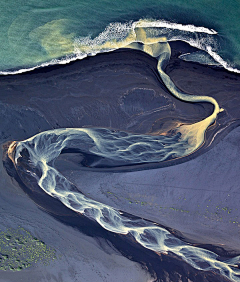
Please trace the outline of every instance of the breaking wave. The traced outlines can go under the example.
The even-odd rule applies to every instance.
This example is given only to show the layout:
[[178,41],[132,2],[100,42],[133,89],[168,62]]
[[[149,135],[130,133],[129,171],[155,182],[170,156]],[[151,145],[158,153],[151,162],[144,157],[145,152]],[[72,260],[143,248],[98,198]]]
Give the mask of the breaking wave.
[[[135,22],[121,23],[118,22],[109,24],[97,37],[93,38],[91,36],[75,38],[70,49],[74,49],[74,52],[59,58],[53,58],[45,62],[36,65],[14,70],[8,70],[0,71],[0,75],[13,75],[31,71],[38,68],[59,64],[67,64],[73,61],[82,59],[88,56],[94,56],[99,53],[109,52],[125,47],[122,43],[137,29],[140,28],[144,29],[148,36],[155,37],[165,37],[169,41],[183,41],[194,47],[206,52],[219,64],[229,71],[237,73],[240,73],[240,71],[232,65],[224,60],[218,53],[220,48],[218,42],[217,31],[203,27],[199,27],[192,25],[185,25],[177,23],[173,23],[161,20],[142,20],[144,19]],[[108,46],[104,46],[106,42],[109,42]],[[47,48],[46,43],[42,47]]]

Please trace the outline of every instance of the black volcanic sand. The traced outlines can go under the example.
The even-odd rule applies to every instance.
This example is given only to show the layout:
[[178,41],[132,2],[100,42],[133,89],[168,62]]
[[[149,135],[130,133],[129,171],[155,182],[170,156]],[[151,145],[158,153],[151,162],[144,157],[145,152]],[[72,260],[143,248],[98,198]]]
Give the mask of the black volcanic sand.
[[[140,133],[155,134],[159,132],[165,132],[179,123],[191,123],[196,122],[210,115],[213,109],[212,105],[208,103],[187,103],[179,100],[172,96],[161,82],[156,68],[157,60],[142,52],[127,49],[91,57],[63,66],[54,66],[40,69],[20,75],[1,77],[0,84],[1,89],[0,106],[1,119],[5,121],[0,130],[0,136],[2,140],[21,140],[48,129],[68,127],[104,127],[128,131],[134,133]],[[179,88],[190,94],[208,95],[214,97],[225,111],[219,114],[217,121],[207,132],[205,142],[201,149],[187,157],[163,163],[142,164],[137,167],[133,166],[132,170],[146,169],[176,164],[196,157],[206,151],[231,130],[239,124],[240,111],[238,111],[240,86],[239,75],[228,72],[221,68],[208,67],[193,63],[185,62],[176,58],[181,54],[194,49],[183,43],[171,43],[173,56],[168,65],[166,71]],[[122,167],[115,170],[129,171],[131,168]]]
[[179,236],[188,242],[196,243],[201,245],[212,244],[225,249],[231,254],[240,254],[240,248],[239,231],[240,223],[239,202],[240,198],[239,194],[240,168],[239,156],[240,152],[240,126],[232,131],[221,141],[209,151],[194,159],[177,165],[164,168],[124,173],[99,172],[88,170],[83,170],[79,162],[81,158],[80,154],[62,154],[55,163],[56,168],[85,194],[89,197],[118,209],[122,210],[140,217],[148,219],[180,232]]
[[[114,235],[102,229],[96,224],[73,212],[57,201],[40,191],[34,194],[28,189],[8,176],[6,170],[1,162],[0,167],[0,230],[3,231],[7,228],[17,229],[20,225],[34,236],[40,239],[48,246],[56,250],[57,260],[53,261],[48,265],[38,263],[24,270],[15,272],[7,271],[0,271],[0,282],[9,282],[22,281],[26,282],[39,281],[55,281],[59,282],[84,281],[88,282],[97,281],[104,281],[109,282],[116,281],[120,282],[125,281],[139,281],[141,282],[152,281],[151,276],[156,276],[154,269],[150,262],[156,258],[160,261],[157,255],[149,251],[147,263],[141,262],[142,257],[137,245],[130,242],[125,245],[124,238],[120,237],[115,239]],[[11,162],[5,163],[8,172],[14,177],[14,171],[11,166]],[[176,258],[176,264],[182,264]],[[0,155],[2,158],[2,149],[0,149]],[[187,264],[185,269],[188,270]]]
[[[238,169],[240,164],[238,159],[240,130],[234,128],[238,126],[240,113],[238,109],[239,104],[240,76],[217,67],[209,67],[182,61],[177,58],[180,54],[188,52],[191,48],[185,43],[171,43],[173,55],[167,67],[166,71],[178,87],[190,94],[208,95],[214,97],[225,111],[219,114],[217,121],[207,132],[205,144],[191,156],[161,164],[143,165],[124,168],[122,170],[136,170],[153,168],[164,166],[168,167],[136,172],[119,173],[101,172],[97,169],[85,169],[79,163],[79,154],[62,154],[56,164],[60,171],[70,179],[79,189],[93,198],[135,215],[149,219],[179,231],[178,235],[189,241],[201,244],[208,248],[221,251],[222,246],[230,255],[240,252],[238,212],[239,197],[237,192],[239,180]],[[179,122],[196,122],[211,114],[213,107],[207,103],[185,103],[173,97],[162,83],[156,70],[157,60],[139,51],[120,50],[106,54],[102,54],[66,65],[44,68],[20,75],[1,77],[0,114],[2,122],[0,126],[0,140],[2,144],[8,141],[25,139],[45,130],[66,127],[105,127],[139,133],[154,134],[160,130],[164,132]],[[19,221],[26,226],[30,216],[21,207],[25,205],[35,220],[31,220],[31,228],[35,233],[39,232],[51,242],[48,232],[38,231],[45,225],[40,217],[45,217],[46,225],[50,224],[54,234],[60,234],[63,241],[56,246],[64,252],[60,244],[68,244],[63,240],[66,233],[75,241],[75,229],[63,227],[61,222],[76,227],[91,236],[96,232],[98,238],[105,238],[123,255],[146,266],[143,275],[140,269],[139,275],[144,281],[148,281],[146,269],[158,277],[162,277],[157,262],[163,260],[166,264],[162,266],[172,275],[167,262],[170,266],[174,260],[177,266],[178,259],[173,257],[158,256],[149,251],[143,249],[128,238],[108,233],[86,219],[73,213],[42,192],[36,193],[29,192],[25,185],[21,186],[38,205],[42,206],[44,210],[54,214],[54,219],[36,208],[19,190],[19,186],[15,181],[10,185],[10,178],[5,172],[1,172],[1,199],[7,199],[1,205],[6,220],[0,222],[3,226],[13,225]],[[176,272],[187,276],[193,281],[221,281],[219,277],[213,279],[212,274],[199,272],[199,278],[190,277],[190,273],[197,273],[186,265],[183,272],[179,261],[180,270],[176,265]],[[55,230],[52,225],[56,218],[59,222]],[[59,271],[59,264],[51,275],[57,275]],[[117,273],[110,272],[109,282]],[[15,187],[7,192],[6,184]],[[146,259],[142,259],[140,252],[146,253]],[[68,258],[68,267],[75,263]],[[82,275],[76,272],[77,282]],[[9,274],[10,281],[14,281],[13,274]],[[96,259],[101,261],[102,252]],[[172,281],[176,281],[176,276],[171,276]],[[90,246],[94,250],[94,239]],[[68,253],[65,257],[71,254],[69,245]],[[204,279],[201,275],[211,276]],[[10,166],[9,172],[15,170]],[[73,257],[80,255],[75,252]],[[16,198],[12,196],[15,192]]]
[[[37,272],[38,277],[47,281],[51,278],[54,281],[82,281],[84,277],[87,281],[156,281],[182,281],[184,282],[193,281],[225,282],[230,281],[216,273],[205,271],[200,271],[190,266],[175,255],[171,253],[165,254],[158,254],[147,249],[138,244],[131,236],[112,233],[104,229],[97,223],[81,215],[74,212],[66,207],[60,202],[40,190],[34,178],[25,179],[24,184],[19,177],[24,175],[25,171],[16,171],[12,162],[7,156],[6,151],[8,147],[6,144],[3,149],[3,163],[6,170],[17,182],[21,189],[41,208],[37,210],[35,206],[28,207],[28,214],[31,213],[31,218],[26,228],[32,227],[36,233],[40,231],[38,229],[46,226],[46,231],[41,233],[41,238],[49,241],[49,237],[58,235],[62,238],[61,247],[57,244],[63,255],[67,256],[64,249],[72,257],[73,248],[81,247],[88,242],[88,245],[91,249],[90,256],[83,251],[79,250],[80,254],[76,257],[76,249],[74,253],[75,257],[75,261],[69,260],[67,266],[62,264],[61,258],[55,264],[51,263],[51,271],[45,266],[30,269],[27,273],[23,271],[17,277],[21,277],[26,281],[31,281]],[[80,266],[80,273],[76,274],[76,263],[88,262],[92,257],[91,251],[96,250],[95,261],[87,263],[93,265],[92,269],[93,273],[89,272],[88,278],[85,278],[89,270],[89,265],[84,269]],[[14,280],[16,276],[9,273],[3,273],[3,279],[9,278]],[[10,196],[14,194],[8,189],[7,204],[12,206]],[[72,232],[78,230],[80,238],[72,238]],[[107,264],[109,268],[108,273],[104,267],[103,260],[107,260]],[[22,207],[22,202],[20,202],[14,212],[19,211]],[[128,268],[129,263],[133,268],[129,273],[124,273]],[[63,272],[67,267],[67,273],[64,272],[64,279],[62,278]],[[71,240],[72,248],[69,248],[69,239]],[[43,213],[44,215],[45,224],[41,218]],[[64,225],[65,232],[61,231],[63,223]],[[37,222],[36,226],[32,226],[34,220]],[[125,260],[123,265],[120,264],[123,259]],[[28,163],[23,164],[27,169]],[[95,273],[99,275],[96,280]],[[47,211],[48,216],[42,211]],[[120,262],[117,256],[121,256]],[[134,219],[134,216],[128,215]],[[55,244],[50,240],[53,246]],[[100,268],[103,263],[103,269]],[[71,274],[75,271],[75,275]],[[27,198],[26,202],[30,201]],[[49,224],[51,228],[49,231]]]

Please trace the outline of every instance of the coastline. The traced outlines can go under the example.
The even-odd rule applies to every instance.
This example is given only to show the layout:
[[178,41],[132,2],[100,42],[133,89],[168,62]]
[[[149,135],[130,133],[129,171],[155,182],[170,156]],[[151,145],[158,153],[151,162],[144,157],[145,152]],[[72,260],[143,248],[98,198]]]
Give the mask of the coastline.
[[[135,51],[118,50],[107,54],[102,54],[63,66],[52,66],[12,77],[0,77],[0,82],[2,93],[0,102],[2,119],[6,120],[6,124],[2,131],[1,143],[12,140],[23,140],[43,130],[64,127],[99,126],[126,130],[132,132],[153,134],[167,114],[166,126],[177,121],[195,121],[208,115],[212,110],[211,106],[205,103],[200,103],[196,105],[181,102],[170,95],[160,81],[155,66],[157,61],[141,52]],[[166,70],[178,87],[193,94],[201,94],[205,91],[204,95],[213,96],[226,111],[218,117],[217,124],[207,131],[205,144],[197,151],[190,156],[178,161],[174,160],[163,173],[161,169],[149,170],[151,168],[157,168],[159,164],[149,164],[142,166],[133,166],[132,171],[146,169],[140,177],[138,172],[130,172],[131,168],[116,168],[116,172],[129,171],[125,175],[107,173],[104,177],[104,169],[86,169],[84,178],[79,180],[92,188],[94,183],[88,182],[88,176],[91,180],[93,174],[101,173],[102,184],[108,182],[113,183],[111,179],[112,175],[116,184],[123,183],[121,179],[130,174],[135,181],[134,186],[139,185],[142,177],[147,178],[151,173],[151,178],[158,182],[157,174],[164,176],[172,174],[183,161],[183,171],[190,167],[192,162],[197,162],[200,170],[204,168],[204,161],[198,163],[198,156],[206,158],[207,154],[203,155],[207,151],[214,148],[231,130],[239,124],[238,106],[240,102],[238,95],[240,88],[240,76],[217,67],[207,67],[194,63],[184,62],[176,58],[178,54],[189,47],[177,42],[175,50],[172,44],[173,55]],[[236,249],[232,249],[235,242],[229,247],[225,242],[226,249],[240,253],[240,244]],[[97,193],[101,188],[100,181],[91,197],[101,197]],[[129,108],[139,94],[143,99]],[[21,117],[19,122],[9,119],[10,115]],[[25,125],[26,119],[33,119],[34,121],[29,127]],[[109,196],[103,200],[110,204],[114,202]],[[116,208],[124,210],[126,206],[117,204]],[[146,89],[143,91],[134,92],[135,88]],[[145,106],[150,96],[150,107]],[[127,77],[130,82],[124,86]],[[84,114],[88,114],[88,119],[84,119]],[[236,138],[235,130],[231,138]],[[73,177],[73,169],[68,173]],[[204,239],[204,244],[211,244]],[[224,144],[221,151],[226,149]],[[223,240],[230,240],[228,236]],[[169,189],[169,198],[172,193]],[[80,89],[83,94],[78,94]],[[143,209],[141,214],[146,214]],[[231,233],[231,227],[227,230]],[[229,159],[228,164],[232,164]],[[107,89],[107,93],[103,92]]]

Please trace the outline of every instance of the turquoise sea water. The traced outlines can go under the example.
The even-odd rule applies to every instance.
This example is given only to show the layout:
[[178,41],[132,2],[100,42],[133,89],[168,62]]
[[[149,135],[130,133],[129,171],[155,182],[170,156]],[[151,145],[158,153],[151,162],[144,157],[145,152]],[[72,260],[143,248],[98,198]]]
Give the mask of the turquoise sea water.
[[[137,0],[125,1],[107,0],[101,1],[91,0],[87,1],[79,0],[71,0],[67,1],[57,0],[5,1],[1,0],[0,7],[1,17],[0,41],[1,45],[0,56],[0,71],[15,70],[32,67],[48,62],[57,63],[51,60],[61,58],[62,63],[77,56],[80,58],[86,55],[98,53],[90,46],[95,46],[109,40],[120,40],[127,35],[133,23],[141,19],[150,20],[154,22],[158,21],[158,32],[171,35],[171,39],[185,40],[198,47],[209,52],[227,68],[233,71],[240,68],[240,2],[233,0],[203,0],[197,1],[171,0]],[[195,32],[182,32],[174,23],[183,24],[182,30],[189,24],[199,27],[204,27],[217,32],[217,34],[199,34]],[[161,21],[167,21],[172,24],[170,30],[159,26]],[[82,45],[90,47],[82,50]]]

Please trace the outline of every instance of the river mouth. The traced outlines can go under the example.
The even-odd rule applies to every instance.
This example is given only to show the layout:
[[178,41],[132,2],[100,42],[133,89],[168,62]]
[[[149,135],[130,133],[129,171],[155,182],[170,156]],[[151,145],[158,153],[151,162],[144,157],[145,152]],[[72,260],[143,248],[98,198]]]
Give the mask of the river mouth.
[[[237,122],[233,119],[231,121],[228,114],[229,112],[226,113],[224,113],[225,115],[220,116],[219,120],[218,120],[217,124],[212,127],[209,132],[211,133],[212,132],[211,138],[209,138],[209,144],[213,147],[216,143],[217,139],[215,136],[219,137],[221,132],[223,132],[224,132],[224,130],[220,131],[219,129],[225,129],[225,132],[226,132],[235,126]],[[144,104],[145,95],[142,95],[143,99],[144,100],[140,103],[131,108],[127,108],[128,113],[132,112],[132,116],[136,116],[139,117],[139,113],[141,113],[141,109],[140,104]],[[203,104],[197,107],[200,110],[196,113],[200,115],[199,116],[203,115],[205,118],[206,113],[212,112],[212,108],[208,106],[209,105],[203,103]],[[148,105],[148,108],[144,109],[146,114],[141,117],[142,118],[148,116],[152,117],[152,116],[156,115],[156,116],[162,111],[158,108],[161,108],[161,106],[158,106],[157,111],[156,111]],[[164,92],[164,94],[159,96],[159,104],[157,105],[162,105],[163,107],[163,111],[165,111],[165,107],[169,105],[168,103],[170,95],[168,94],[167,96]],[[156,132],[154,130],[152,131],[148,129],[152,127],[152,123],[150,122],[144,127],[145,131],[151,135],[149,136],[155,136]],[[39,100],[42,103],[44,100],[44,98],[41,98],[41,100],[38,96],[37,99],[32,98],[32,105],[34,105],[34,103],[39,104]],[[96,172],[94,176],[95,178],[96,176],[97,171],[102,170],[102,173],[104,170],[108,172],[109,168],[104,169],[103,167],[97,168],[97,166],[95,170]],[[184,103],[183,109],[187,109],[189,106],[189,111],[191,111],[191,104],[189,103]],[[140,170],[136,165],[132,166],[135,168],[131,169],[133,168],[124,168],[124,169],[129,171],[134,170]],[[18,171],[20,168],[22,175],[23,180],[26,176],[24,170],[20,167],[22,166],[18,166]],[[70,160],[73,163],[73,167],[69,167],[69,172],[73,171],[72,172],[72,175],[74,175],[74,169],[77,167],[74,167],[75,163]],[[48,122],[54,124],[53,118],[49,114]],[[85,173],[84,180],[85,182],[88,175],[91,179],[92,178],[91,174]],[[62,154],[63,158],[63,159],[60,160],[59,164],[62,163],[62,165],[66,159],[64,161],[64,155],[67,156],[67,154]],[[130,102],[132,103],[136,100],[134,99],[131,100],[131,97],[130,97],[128,101],[128,105]],[[72,92],[70,96],[70,97],[74,97],[75,94],[75,97],[77,92]],[[136,95],[135,89],[133,92],[129,92],[130,96],[132,95]],[[102,176],[102,177],[106,177],[105,180],[101,182],[103,183],[101,184],[106,184],[106,180],[109,175],[107,177],[106,176]],[[35,186],[34,190],[38,193],[39,187]],[[150,164],[146,164],[145,170],[147,168],[146,173],[147,173],[150,167],[146,167]],[[151,96],[152,91],[147,90],[147,94]],[[123,107],[123,100],[120,100],[120,107]],[[169,208],[178,209],[178,207],[172,206],[167,207]],[[199,155],[207,151],[201,151],[201,149],[197,151],[200,152]],[[116,165],[116,170],[119,171],[119,167],[123,167],[121,166]],[[50,100],[55,101],[59,100],[53,97],[53,98],[50,99]],[[62,168],[63,171],[68,169],[63,165]],[[109,201],[113,203],[115,201],[112,201],[111,197],[109,197]],[[173,102],[178,103],[180,104],[181,103],[178,100]],[[31,181],[27,181],[27,186],[29,185]],[[135,51],[131,51],[131,55],[132,54],[136,53]],[[144,55],[143,57],[145,58],[149,58],[150,57]],[[90,188],[93,184],[88,183],[88,184]],[[113,193],[110,189],[109,191],[105,191],[106,193],[108,192]],[[129,184],[127,189],[131,189],[133,188],[129,186]],[[46,100],[49,104],[49,99],[48,97]],[[91,169],[93,168],[88,168],[85,170],[93,170]],[[12,101],[13,105],[17,101]],[[46,111],[43,115],[48,115]],[[4,98],[6,99],[6,100],[11,98],[8,97]],[[88,127],[92,130],[94,128],[92,127]],[[75,179],[77,184],[79,180]],[[163,85],[161,89],[164,89],[164,85]],[[57,169],[60,165],[56,165]],[[166,224],[167,226],[171,226],[170,224]],[[138,94],[140,93],[141,94],[143,92],[137,92]],[[31,165],[30,167],[29,166],[30,170],[32,169]],[[146,178],[147,175],[148,174],[144,174]],[[136,184],[141,184],[138,182],[136,182]],[[61,209],[60,205],[59,207],[59,211]],[[26,163],[28,163],[27,159],[26,158]],[[232,113],[235,113],[233,109]],[[99,120],[98,117],[96,120],[100,121]],[[137,130],[143,130],[143,128]],[[166,170],[165,172],[165,178],[166,176]],[[132,176],[136,177],[136,174]],[[81,190],[81,184],[79,189]],[[84,191],[85,194],[88,191]],[[101,195],[97,195],[98,198]],[[180,230],[177,227],[176,230]],[[212,72],[211,68],[209,71]],[[218,68],[216,71],[219,72]],[[97,188],[101,188],[102,186],[100,185],[101,186]],[[117,195],[114,195],[118,197],[119,196],[115,193]],[[195,120],[197,119],[195,115]],[[156,164],[153,164],[153,168],[154,166]],[[154,175],[154,170],[152,170]],[[150,119],[151,122],[153,119]],[[68,179],[71,181],[71,178]],[[123,53],[125,53],[126,54],[124,50]],[[45,108],[43,112],[46,110]],[[59,116],[61,117],[61,113]],[[152,178],[156,177],[156,175]],[[175,185],[171,185],[169,186],[173,186]],[[168,191],[170,190],[168,187]],[[137,52],[139,55],[140,53]],[[216,133],[220,132],[219,134]],[[124,210],[124,207],[123,209],[120,210]],[[176,109],[179,110],[179,108]],[[207,137],[206,140],[208,140]],[[141,165],[142,164],[138,165],[141,166]],[[173,164],[172,167],[174,167]],[[129,200],[132,201],[132,200],[133,199]],[[197,66],[196,64],[195,67]],[[26,80],[26,75],[25,78]],[[58,86],[59,88],[59,83]],[[13,91],[12,94],[14,93]],[[117,121],[116,119],[115,122]],[[56,132],[58,131],[57,129]],[[198,159],[197,157],[196,160]],[[98,160],[93,160],[96,161]],[[186,164],[188,163],[187,161]],[[118,184],[120,183],[115,183]],[[188,214],[187,212],[186,215]]]

